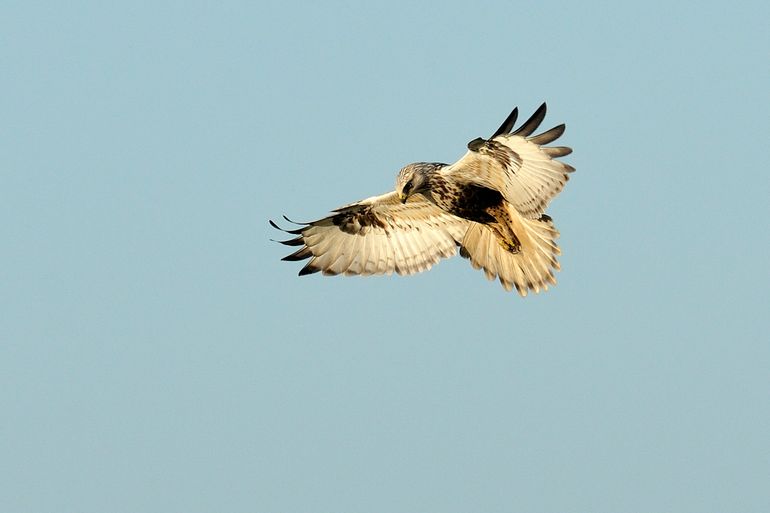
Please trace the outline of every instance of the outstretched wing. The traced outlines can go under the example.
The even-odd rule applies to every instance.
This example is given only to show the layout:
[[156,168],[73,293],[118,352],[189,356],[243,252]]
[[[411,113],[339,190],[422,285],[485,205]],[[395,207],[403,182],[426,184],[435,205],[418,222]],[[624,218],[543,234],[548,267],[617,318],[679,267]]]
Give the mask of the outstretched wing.
[[334,210],[332,215],[293,230],[283,230],[270,220],[271,225],[297,237],[281,243],[291,246],[302,247],[282,260],[291,261],[310,259],[299,272],[300,276],[321,271],[324,275],[364,275],[387,274],[411,274],[427,270],[442,258],[453,256],[468,227],[468,222],[445,212],[419,194],[412,195],[407,203],[401,204],[395,191],[387,194],[366,199]]
[[546,105],[544,102],[532,116],[517,129],[512,132],[519,109],[514,110],[490,139],[477,138],[468,144],[469,151],[458,161],[444,169],[445,173],[454,174],[463,179],[479,182],[502,193],[505,199],[527,218],[538,219],[544,212],[547,205],[563,188],[574,167],[554,159],[570,154],[572,149],[562,146],[550,147],[542,146],[557,140],[563,133],[566,125],[562,124],[537,135],[531,135],[539,126],[546,114]]

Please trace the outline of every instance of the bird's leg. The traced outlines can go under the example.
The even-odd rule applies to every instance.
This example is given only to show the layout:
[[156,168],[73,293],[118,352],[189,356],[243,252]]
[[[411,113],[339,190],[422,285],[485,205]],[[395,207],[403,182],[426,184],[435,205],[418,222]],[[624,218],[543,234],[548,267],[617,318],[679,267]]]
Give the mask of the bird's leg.
[[498,241],[501,247],[507,251],[514,254],[518,254],[521,249],[521,245],[517,238],[513,235],[513,241],[508,240],[503,238],[498,238]]
[[511,221],[508,213],[503,206],[488,209],[487,212],[494,217],[497,222],[490,226],[496,234],[499,245],[505,250],[511,253],[516,254],[521,251],[521,242],[511,228]]
[[521,244],[517,236],[509,229],[497,223],[487,226],[489,226],[495,234],[499,245],[505,250],[511,253],[516,254],[521,251]]

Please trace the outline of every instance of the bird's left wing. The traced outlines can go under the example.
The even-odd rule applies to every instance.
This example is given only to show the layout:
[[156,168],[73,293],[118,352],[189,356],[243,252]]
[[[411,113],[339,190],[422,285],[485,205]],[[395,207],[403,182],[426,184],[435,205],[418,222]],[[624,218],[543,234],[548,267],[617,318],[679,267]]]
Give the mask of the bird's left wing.
[[478,138],[468,143],[469,150],[460,160],[444,169],[445,173],[454,174],[464,179],[479,182],[500,192],[508,202],[514,206],[519,213],[530,219],[539,219],[551,199],[562,190],[574,167],[555,159],[571,153],[571,149],[563,146],[549,147],[543,146],[558,139],[564,133],[565,125],[559,125],[538,135],[530,135],[538,128],[546,114],[546,105],[544,102],[532,116],[517,129],[513,130],[519,110],[514,110],[489,140]]
[[386,274],[412,274],[426,270],[443,258],[453,256],[468,227],[468,222],[445,212],[419,194],[412,195],[407,203],[401,204],[395,191],[386,194],[369,198],[334,210],[332,215],[292,230],[284,230],[271,221],[271,225],[297,237],[281,243],[291,246],[302,246],[282,260],[294,261],[310,259],[300,271],[299,276],[321,271],[324,275],[363,275]]

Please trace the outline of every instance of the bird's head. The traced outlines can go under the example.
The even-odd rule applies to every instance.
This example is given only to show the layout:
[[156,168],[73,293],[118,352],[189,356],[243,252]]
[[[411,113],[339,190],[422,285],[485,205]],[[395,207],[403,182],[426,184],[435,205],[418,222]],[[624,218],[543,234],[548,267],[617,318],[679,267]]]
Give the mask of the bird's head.
[[429,188],[429,174],[436,169],[437,164],[421,163],[414,163],[406,166],[401,169],[397,177],[395,189],[401,202],[405,203],[411,195],[425,191]]

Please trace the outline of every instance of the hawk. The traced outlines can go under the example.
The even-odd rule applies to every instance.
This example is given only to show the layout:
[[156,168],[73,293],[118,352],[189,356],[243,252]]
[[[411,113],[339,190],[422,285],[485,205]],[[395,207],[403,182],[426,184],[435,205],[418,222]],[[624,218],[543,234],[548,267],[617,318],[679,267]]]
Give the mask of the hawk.
[[449,258],[458,252],[477,269],[482,269],[490,280],[497,278],[507,292],[515,288],[522,297],[530,291],[537,293],[557,283],[553,272],[561,268],[555,257],[561,253],[555,241],[559,234],[552,220],[545,212],[547,205],[563,188],[574,168],[556,159],[570,154],[572,149],[564,146],[544,146],[556,140],[564,133],[565,125],[561,124],[537,135],[532,135],[544,119],[547,107],[544,102],[527,121],[514,130],[519,111],[516,107],[489,139],[477,138],[468,143],[468,152],[454,164],[420,162],[407,165],[398,172],[394,191],[362,200],[333,210],[330,216],[307,223],[295,223],[301,227],[294,229],[282,229],[270,219],[271,226],[297,237],[277,242],[300,249],[282,259],[286,261],[309,260],[299,272],[300,276],[320,272],[326,275],[373,275],[390,274],[408,275],[428,270],[442,258]]

